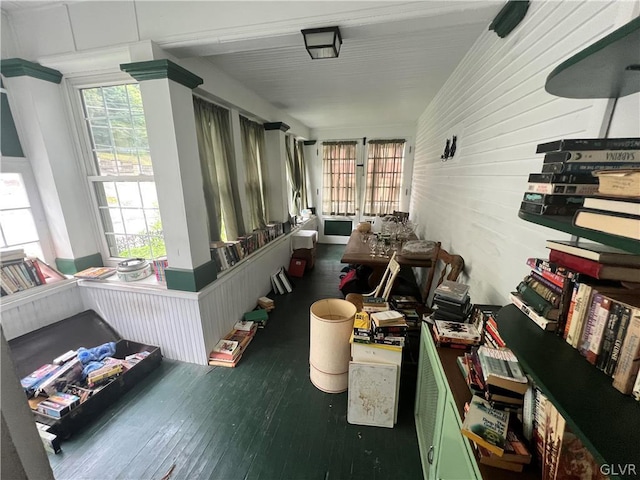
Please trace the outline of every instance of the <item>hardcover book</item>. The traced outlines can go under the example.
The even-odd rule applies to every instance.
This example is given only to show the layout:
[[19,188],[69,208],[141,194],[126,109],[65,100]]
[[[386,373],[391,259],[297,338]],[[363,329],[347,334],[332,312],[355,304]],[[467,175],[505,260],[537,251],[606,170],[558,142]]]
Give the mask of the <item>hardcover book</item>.
[[545,205],[527,202],[521,202],[520,209],[521,211],[537,215],[564,216],[572,216],[582,206],[577,204],[573,205]]
[[633,386],[640,367],[640,361],[637,360],[640,358],[640,308],[633,308],[631,314],[631,316],[625,337],[620,352],[616,369],[613,376],[613,387],[626,395],[632,392]]
[[549,240],[545,243],[547,248],[604,264],[612,265],[631,266],[636,266],[640,267],[640,255],[635,254],[606,245],[578,240]]
[[599,181],[598,192],[603,195],[615,195],[625,197],[640,197],[640,168],[635,168],[611,170],[599,170],[593,173]]
[[571,173],[580,174],[591,173],[600,170],[613,170],[633,168],[640,168],[640,162],[558,162],[554,163],[544,163],[541,169],[542,173]]
[[370,317],[373,322],[375,322],[375,325],[379,327],[384,326],[401,324],[405,322],[404,317],[402,313],[392,310],[377,312],[371,313]]
[[434,295],[438,295],[446,299],[449,299],[461,303],[465,303],[468,296],[469,289],[470,289],[469,285],[464,284],[448,280],[444,280],[434,291]]
[[215,345],[211,353],[221,357],[232,359],[239,355],[240,351],[239,343],[237,341],[233,341],[222,339]]
[[565,174],[547,173],[531,173],[528,178],[528,182],[533,183],[551,183],[566,184],[570,183],[575,184],[598,184],[598,179],[589,173],[585,174],[575,174],[569,173]]
[[511,292],[509,295],[511,302],[515,305],[533,321],[538,326],[544,330],[551,331],[555,331],[557,327],[557,321],[550,320],[541,315],[537,313],[531,308],[526,304],[517,292]]
[[116,273],[116,269],[109,267],[90,267],[74,274],[74,277],[84,279],[101,279],[106,278]]
[[640,216],[640,198],[625,198],[606,196],[601,197],[585,197],[583,205],[585,209],[597,210],[628,215]]
[[635,282],[640,283],[640,267],[625,267],[617,265],[611,265],[602,263],[582,257],[580,257],[567,253],[551,249],[549,256],[550,262],[558,263],[565,266],[570,269],[597,279],[606,280],[613,280]]
[[477,329],[474,325],[466,323],[435,320],[435,325],[437,329],[439,337],[454,340],[464,340],[472,344],[476,344],[480,342],[481,336]]
[[639,240],[640,224],[640,216],[618,214],[584,209],[577,212],[573,220],[575,226],[619,236],[635,240]]
[[506,444],[509,418],[509,412],[498,410],[491,407],[490,403],[475,394],[469,404],[469,409],[465,416],[461,429],[461,433],[480,446],[499,456],[503,455]]

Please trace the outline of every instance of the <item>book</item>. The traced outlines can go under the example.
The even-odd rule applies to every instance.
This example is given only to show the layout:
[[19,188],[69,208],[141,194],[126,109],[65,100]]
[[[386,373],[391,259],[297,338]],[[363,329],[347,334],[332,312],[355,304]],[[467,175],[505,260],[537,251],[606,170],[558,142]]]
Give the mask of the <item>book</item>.
[[555,163],[544,163],[541,169],[541,173],[567,173],[584,174],[606,169],[611,170],[634,168],[640,167],[640,162],[557,162]]
[[509,295],[511,302],[515,305],[533,321],[537,325],[544,330],[551,331],[555,331],[557,327],[557,321],[550,320],[541,315],[537,313],[524,302],[517,292],[511,292]]
[[524,302],[538,314],[549,320],[557,321],[559,316],[560,311],[558,308],[554,308],[553,304],[549,302],[523,281],[517,287],[517,291]]
[[241,350],[239,346],[239,342],[235,341],[230,341],[225,339],[221,339],[213,348],[209,358],[222,359],[227,359],[231,360],[240,354]]
[[640,266],[640,255],[635,254],[606,245],[578,240],[546,240],[546,248],[583,258],[604,264],[611,265],[634,266]]
[[57,365],[53,364],[45,364],[27,376],[21,379],[21,385],[30,397],[37,390],[38,386],[60,369],[61,367]]
[[375,312],[370,315],[371,319],[377,327],[392,325],[396,325],[400,322],[401,323],[405,323],[404,316],[402,313],[392,310],[380,312]]
[[246,321],[251,321],[259,323],[263,322],[268,320],[268,312],[264,309],[259,308],[259,309],[254,310],[244,313],[243,318]]
[[484,383],[488,386],[494,386],[523,395],[528,388],[528,380],[522,371],[516,356],[508,348],[496,349],[480,346],[477,352],[483,374]]
[[563,288],[568,280],[572,280],[576,277],[575,272],[562,265],[551,262],[547,259],[535,258],[528,258],[526,264],[533,270],[560,287]]
[[480,446],[499,456],[503,455],[506,444],[506,440],[510,413],[492,408],[489,402],[474,394],[469,403],[469,409],[465,416],[461,429],[462,434]]
[[604,150],[635,150],[640,149],[640,138],[597,138],[595,139],[562,139],[544,143],[538,144],[536,148],[536,153],[544,153],[556,151],[581,151]]
[[549,152],[545,154],[543,163],[567,162],[640,162],[640,150],[592,150],[590,151],[561,151]]
[[640,216],[640,198],[625,198],[605,196],[591,197],[584,197],[583,207],[586,209],[599,210],[616,213]]
[[460,322],[454,322],[438,320],[435,320],[435,327],[437,332],[439,341],[451,343],[462,342],[472,345],[478,345],[482,337],[474,325]]
[[598,192],[598,184],[578,184],[540,183],[528,183],[526,191],[544,194],[553,194],[557,195],[561,194],[568,195],[589,195]]
[[613,377],[613,387],[625,394],[631,394],[640,365],[640,308],[633,308],[627,330],[621,347],[617,364]]
[[232,360],[228,360],[216,358],[209,357],[208,362],[209,366],[219,366],[231,368],[235,368],[242,358],[242,353]]
[[479,463],[489,466],[506,470],[517,472],[522,472],[524,468],[524,464],[515,462],[507,461],[496,455],[491,453],[489,450],[481,446],[477,446],[477,448],[479,459]]
[[616,369],[622,344],[624,340],[632,312],[632,308],[626,305],[621,305],[620,312],[619,311],[620,318],[612,348],[611,349],[611,353],[604,368],[604,373],[610,376],[612,376]]
[[580,353],[587,358],[589,362],[595,365],[598,356],[600,352],[601,341],[611,305],[611,299],[599,293],[593,294],[592,302],[579,349]]
[[592,289],[591,285],[585,282],[583,282],[578,285],[575,302],[574,309],[571,320],[570,328],[566,337],[566,342],[575,348],[577,348],[580,339],[582,335],[582,326],[589,310]]
[[108,267],[90,267],[74,274],[74,277],[84,279],[103,279],[111,276],[116,273],[116,268]]
[[636,168],[611,170],[599,170],[594,172],[594,176],[596,176],[599,182],[598,193],[604,195],[615,195],[625,197],[640,197],[640,167]]
[[577,174],[573,173],[562,174],[554,173],[530,173],[528,179],[528,183],[539,183],[578,184],[598,184],[598,179],[589,173],[581,173]]
[[625,267],[618,265],[611,265],[552,249],[549,254],[549,261],[563,265],[570,269],[597,279],[606,280],[614,280],[640,283],[640,267]]
[[3,264],[24,259],[26,255],[23,248],[19,247],[11,247],[0,249],[0,263]]
[[617,214],[609,212],[605,213],[598,211],[584,209],[577,212],[573,220],[573,224],[578,227],[633,239],[638,241],[640,237],[640,216]]
[[521,211],[533,214],[540,215],[567,216],[572,216],[582,206],[578,204],[556,205],[544,205],[535,203],[521,202],[520,209]]
[[578,195],[574,196],[568,195],[562,195],[546,194],[531,192],[525,192],[522,201],[530,203],[534,203],[544,205],[583,205],[586,196]]
[[247,332],[251,334],[255,333],[257,326],[257,324],[252,321],[242,320],[235,323],[233,328],[239,331],[243,331]]
[[604,371],[610,358],[620,322],[623,309],[623,305],[614,301],[611,304],[604,328],[600,354],[597,361],[596,366],[600,370]]
[[456,282],[449,280],[445,280],[434,290],[434,294],[445,299],[449,299],[461,303],[465,303],[467,299],[470,286],[462,283]]

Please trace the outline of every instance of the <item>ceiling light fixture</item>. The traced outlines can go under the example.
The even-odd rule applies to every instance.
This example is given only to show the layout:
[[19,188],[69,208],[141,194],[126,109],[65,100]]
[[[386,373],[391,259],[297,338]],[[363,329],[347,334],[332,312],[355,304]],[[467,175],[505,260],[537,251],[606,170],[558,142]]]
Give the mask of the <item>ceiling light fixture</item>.
[[330,27],[307,29],[300,30],[304,36],[305,46],[312,59],[338,58],[342,41],[341,35],[338,26]]

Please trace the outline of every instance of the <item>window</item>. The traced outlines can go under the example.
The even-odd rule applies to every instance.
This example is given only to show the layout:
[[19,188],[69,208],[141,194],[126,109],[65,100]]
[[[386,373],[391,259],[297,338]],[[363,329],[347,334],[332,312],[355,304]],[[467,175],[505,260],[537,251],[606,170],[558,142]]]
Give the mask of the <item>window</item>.
[[364,215],[379,215],[389,214],[398,209],[399,211],[402,174],[404,155],[405,140],[373,140],[368,143],[368,154],[366,174],[366,182],[364,206]]
[[0,225],[0,247],[22,247],[28,256],[35,256],[42,259],[44,257],[33,213],[22,174],[18,173],[8,173],[3,171],[0,175]]
[[355,215],[356,209],[356,165],[357,145],[356,141],[344,141],[340,142],[323,142],[323,192],[322,211],[323,215]]
[[90,138],[93,161],[89,179],[93,186],[105,238],[110,256],[123,258],[138,257],[151,259],[166,255],[165,246],[148,142],[145,118],[139,86],[134,84],[81,89],[84,116]]

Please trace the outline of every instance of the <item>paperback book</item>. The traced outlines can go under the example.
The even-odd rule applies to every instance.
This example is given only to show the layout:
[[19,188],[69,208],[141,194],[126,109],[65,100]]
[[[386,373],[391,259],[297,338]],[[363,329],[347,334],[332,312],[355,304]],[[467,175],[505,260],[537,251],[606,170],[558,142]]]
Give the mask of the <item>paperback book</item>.
[[489,402],[478,396],[474,395],[471,400],[461,429],[461,433],[477,444],[500,457],[504,454],[510,413],[506,411],[499,410],[492,408]]

